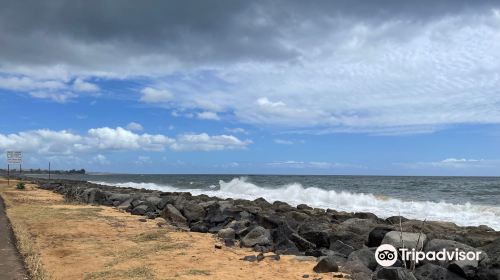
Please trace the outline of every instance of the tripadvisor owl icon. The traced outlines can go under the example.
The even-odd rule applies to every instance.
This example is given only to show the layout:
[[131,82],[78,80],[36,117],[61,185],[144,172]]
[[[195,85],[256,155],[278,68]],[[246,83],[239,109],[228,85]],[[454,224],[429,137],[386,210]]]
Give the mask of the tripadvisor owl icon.
[[391,245],[387,244],[382,244],[384,245],[379,246],[376,251],[375,254],[375,258],[378,264],[384,267],[386,267],[391,266],[395,264],[397,260],[398,253],[395,247]]

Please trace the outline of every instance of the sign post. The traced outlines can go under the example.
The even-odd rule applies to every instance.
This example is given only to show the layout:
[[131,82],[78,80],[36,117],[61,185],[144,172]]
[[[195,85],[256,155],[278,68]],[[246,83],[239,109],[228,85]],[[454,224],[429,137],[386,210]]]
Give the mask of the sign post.
[[13,164],[19,164],[19,168],[21,173],[22,155],[22,151],[7,151],[7,155],[8,171],[8,184],[10,187],[10,165]]

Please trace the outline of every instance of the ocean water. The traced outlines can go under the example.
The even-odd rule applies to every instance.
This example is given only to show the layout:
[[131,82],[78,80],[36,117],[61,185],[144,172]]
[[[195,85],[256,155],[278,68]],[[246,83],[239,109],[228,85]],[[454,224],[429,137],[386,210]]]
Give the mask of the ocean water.
[[64,178],[84,180],[107,185],[142,188],[164,191],[186,191],[195,194],[204,194],[226,198],[242,198],[251,200],[262,197],[271,202],[278,200],[287,202],[293,205],[304,203],[314,207],[327,208],[344,211],[357,212],[371,212],[383,218],[391,216],[400,215],[410,218],[444,221],[450,221],[462,226],[475,225],[487,225],[500,231],[500,177],[422,177],[376,176],[325,176],[237,175],[149,175],[127,174],[97,174],[95,175],[82,175],[60,176]]

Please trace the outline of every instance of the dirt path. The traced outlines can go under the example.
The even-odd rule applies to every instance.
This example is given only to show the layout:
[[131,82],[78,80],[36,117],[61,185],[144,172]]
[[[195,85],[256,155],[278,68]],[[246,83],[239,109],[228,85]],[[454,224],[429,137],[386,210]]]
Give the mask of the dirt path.
[[24,267],[21,259],[14,244],[13,235],[11,230],[10,225],[5,213],[5,206],[2,198],[0,196],[0,280],[14,280],[27,279]]

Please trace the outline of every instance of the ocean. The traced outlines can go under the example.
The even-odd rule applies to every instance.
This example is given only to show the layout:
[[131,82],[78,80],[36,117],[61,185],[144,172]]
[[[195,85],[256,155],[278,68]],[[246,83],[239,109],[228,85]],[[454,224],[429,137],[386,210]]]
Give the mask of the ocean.
[[[371,212],[383,218],[400,215],[411,218],[453,222],[462,226],[486,225],[500,231],[500,177],[434,177],[390,176],[321,176],[299,175],[193,175],[117,174],[89,174],[87,175],[59,175],[58,178],[81,180],[108,185],[150,189],[171,192],[185,191],[194,194],[204,194],[226,198],[240,198],[252,200],[261,197],[271,202],[278,200],[287,202],[294,206],[303,203],[314,207],[335,209],[340,211],[361,212]],[[35,175],[42,177],[47,175]]]

